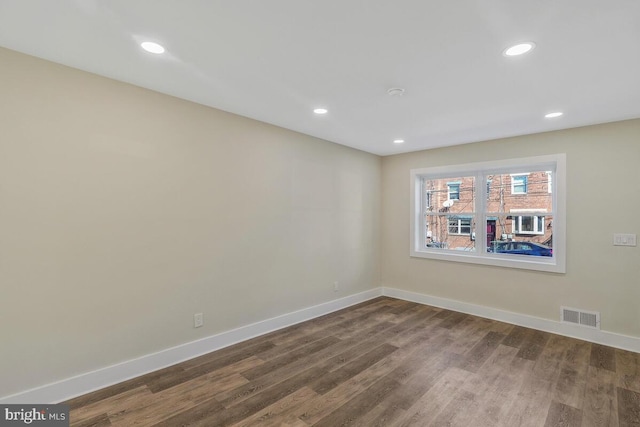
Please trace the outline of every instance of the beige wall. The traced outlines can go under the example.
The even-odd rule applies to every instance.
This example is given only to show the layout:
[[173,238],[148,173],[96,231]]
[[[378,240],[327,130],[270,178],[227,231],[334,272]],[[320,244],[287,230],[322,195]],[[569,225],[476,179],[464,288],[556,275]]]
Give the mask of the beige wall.
[[[603,125],[490,141],[387,157],[383,158],[382,259],[382,285],[558,321],[561,305],[601,312],[602,330],[640,337],[640,247],[612,247],[613,232],[640,234],[640,119]],[[409,257],[409,169],[541,155],[567,153],[567,274],[555,274],[440,261]]]
[[[314,138],[5,50],[0,48],[0,315],[0,397],[271,317],[369,289],[379,284],[379,253],[381,158]],[[193,313],[204,312],[205,327],[193,329]],[[340,281],[340,292],[333,293],[333,281]]]

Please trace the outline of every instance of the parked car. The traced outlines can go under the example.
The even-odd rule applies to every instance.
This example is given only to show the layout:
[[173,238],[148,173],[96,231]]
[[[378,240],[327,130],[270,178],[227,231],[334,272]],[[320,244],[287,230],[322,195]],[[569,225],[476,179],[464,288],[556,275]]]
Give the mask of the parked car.
[[496,241],[491,243],[491,245],[488,249],[488,252],[502,253],[522,255],[543,256],[552,257],[552,248],[538,243],[521,241]]

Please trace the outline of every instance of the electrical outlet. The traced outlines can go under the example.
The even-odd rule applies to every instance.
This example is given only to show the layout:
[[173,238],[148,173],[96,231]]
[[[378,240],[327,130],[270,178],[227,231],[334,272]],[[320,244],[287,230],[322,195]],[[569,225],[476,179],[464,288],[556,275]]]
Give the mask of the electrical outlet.
[[334,282],[334,286],[333,288],[334,292],[338,292],[339,290],[339,282],[337,281]]
[[202,327],[204,323],[203,313],[195,313],[194,316],[194,326],[195,328]]

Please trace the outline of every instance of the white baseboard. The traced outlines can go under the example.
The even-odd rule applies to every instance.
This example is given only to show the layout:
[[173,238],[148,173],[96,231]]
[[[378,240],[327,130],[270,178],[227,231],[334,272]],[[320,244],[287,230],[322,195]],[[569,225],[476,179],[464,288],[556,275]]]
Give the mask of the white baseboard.
[[437,297],[383,286],[382,291],[383,295],[395,298],[474,315],[556,334],[580,339],[586,341],[640,353],[640,338],[623,335],[596,329],[592,329],[561,322],[502,310],[444,298]]
[[138,376],[143,375],[246,340],[345,308],[377,297],[382,295],[382,288],[376,288],[370,290],[289,313],[181,345],[170,348],[151,354],[52,383],[0,398],[0,404],[20,403],[25,404],[41,404],[61,402]]

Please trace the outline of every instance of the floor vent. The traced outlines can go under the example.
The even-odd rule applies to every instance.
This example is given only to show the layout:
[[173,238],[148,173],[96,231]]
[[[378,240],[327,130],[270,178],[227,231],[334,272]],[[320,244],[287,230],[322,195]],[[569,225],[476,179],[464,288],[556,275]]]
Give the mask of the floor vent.
[[570,323],[587,327],[598,329],[600,329],[600,313],[576,309],[562,306],[561,309],[561,321],[563,322]]

